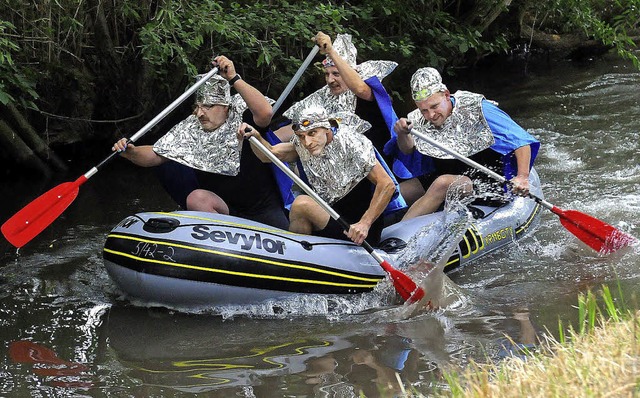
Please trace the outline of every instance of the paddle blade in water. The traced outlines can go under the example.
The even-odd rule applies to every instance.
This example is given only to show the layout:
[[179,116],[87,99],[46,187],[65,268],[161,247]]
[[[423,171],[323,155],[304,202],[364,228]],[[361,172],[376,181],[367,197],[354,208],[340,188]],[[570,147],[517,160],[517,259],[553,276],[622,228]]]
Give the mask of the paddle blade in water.
[[575,210],[563,210],[554,206],[551,210],[560,217],[561,224],[583,242],[593,249],[601,253],[606,254],[611,253],[638,241],[633,237],[598,219]]
[[40,196],[19,211],[2,225],[1,230],[6,239],[14,246],[19,248],[23,246],[35,237],[54,221],[74,200],[77,197],[81,178],[73,182],[66,182],[55,187]]
[[419,286],[408,276],[402,272],[392,267],[387,261],[380,262],[380,264],[384,270],[388,273],[396,290],[404,300],[410,304],[421,300],[424,296],[424,290]]

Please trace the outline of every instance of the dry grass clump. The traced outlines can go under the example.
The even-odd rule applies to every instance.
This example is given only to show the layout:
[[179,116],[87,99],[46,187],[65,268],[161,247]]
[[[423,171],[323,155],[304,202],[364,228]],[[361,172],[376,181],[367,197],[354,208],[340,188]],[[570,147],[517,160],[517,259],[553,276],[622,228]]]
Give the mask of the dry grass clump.
[[[595,325],[595,307],[581,306],[584,311],[580,318],[589,326],[578,331],[570,329],[567,338],[561,337],[562,342],[550,337],[545,337],[536,354],[523,358],[514,356],[501,361],[496,364],[483,364],[473,363],[460,373],[453,372],[445,374],[450,391],[440,391],[441,396],[506,398],[519,397],[640,397],[640,312],[629,312],[622,318],[618,310],[606,320],[601,311],[598,318],[599,322]],[[607,311],[611,311],[613,307],[607,307]]]

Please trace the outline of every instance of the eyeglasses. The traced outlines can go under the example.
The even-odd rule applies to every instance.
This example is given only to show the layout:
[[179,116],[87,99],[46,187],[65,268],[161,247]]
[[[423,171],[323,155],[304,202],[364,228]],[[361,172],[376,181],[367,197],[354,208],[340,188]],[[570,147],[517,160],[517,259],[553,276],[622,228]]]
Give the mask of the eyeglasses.
[[292,124],[292,129],[295,131],[299,130],[302,127],[307,127],[313,123],[313,121],[306,119],[302,121],[301,122]]
[[200,110],[205,111],[207,111],[213,108],[214,105],[212,104],[195,104],[194,112],[196,112]]

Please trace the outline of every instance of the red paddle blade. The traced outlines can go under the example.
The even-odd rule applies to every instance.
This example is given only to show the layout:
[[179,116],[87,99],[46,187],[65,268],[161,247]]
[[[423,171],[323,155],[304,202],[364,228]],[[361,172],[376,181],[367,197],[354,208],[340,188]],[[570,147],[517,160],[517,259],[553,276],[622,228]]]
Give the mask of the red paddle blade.
[[2,225],[1,230],[5,238],[13,245],[19,248],[23,246],[35,237],[54,221],[74,200],[77,196],[79,189],[79,185],[83,182],[82,177],[75,181],[63,183],[51,189],[34,200],[15,214]]
[[637,241],[635,238],[598,219],[575,210],[563,210],[554,206],[551,210],[560,217],[561,224],[583,242],[596,251],[606,254],[614,252]]
[[402,272],[392,267],[386,260],[379,264],[389,275],[396,290],[404,300],[410,304],[421,300],[424,296],[424,290],[419,286],[408,276]]

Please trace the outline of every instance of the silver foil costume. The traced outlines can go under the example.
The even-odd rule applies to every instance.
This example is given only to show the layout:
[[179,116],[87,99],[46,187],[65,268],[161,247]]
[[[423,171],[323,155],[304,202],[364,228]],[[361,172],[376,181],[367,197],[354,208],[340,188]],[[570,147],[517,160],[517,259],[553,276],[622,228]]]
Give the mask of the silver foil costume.
[[[483,95],[464,91],[459,91],[454,94],[455,104],[451,114],[440,128],[434,126],[422,116],[420,109],[416,109],[408,114],[408,118],[417,132],[424,134],[444,145],[467,157],[475,154],[493,145],[495,140],[482,111],[481,101],[485,99]],[[443,159],[452,159],[452,156],[422,140],[415,139],[415,147],[421,154]]]
[[237,136],[237,131],[242,121],[242,115],[247,108],[247,105],[239,93],[231,97],[228,117],[224,124],[212,132],[204,130],[195,115],[191,115],[175,126],[166,134],[155,143],[153,149],[157,154],[196,169],[208,172],[232,176],[238,175],[240,167],[241,144]]
[[331,142],[327,144],[319,156],[312,156],[301,144],[295,135],[292,140],[309,181],[318,195],[331,204],[346,196],[361,180],[366,177],[375,165],[376,161],[373,145],[369,140],[362,136],[363,132],[369,129],[371,125],[355,115],[346,115],[333,115],[332,119],[341,121],[337,130],[334,134]]

